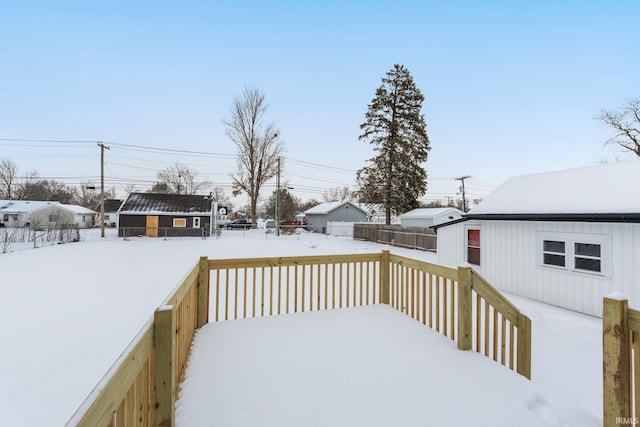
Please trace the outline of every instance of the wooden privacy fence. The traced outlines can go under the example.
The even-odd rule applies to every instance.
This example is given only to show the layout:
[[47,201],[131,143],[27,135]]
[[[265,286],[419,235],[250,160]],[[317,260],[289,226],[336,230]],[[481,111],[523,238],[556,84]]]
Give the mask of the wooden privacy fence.
[[354,239],[358,239],[381,243],[385,243],[395,246],[432,251],[436,251],[437,247],[437,236],[434,231],[428,228],[418,227],[403,227],[397,224],[387,225],[383,224],[361,223],[354,223],[353,234]]
[[531,320],[523,314],[498,291],[470,267],[449,268],[396,255],[390,255],[390,305],[457,342],[458,348],[465,350],[473,350],[484,355],[530,379],[531,375]]
[[173,426],[175,422],[175,399],[186,365],[195,330],[209,321],[219,321],[376,304],[388,304],[457,342],[460,349],[480,352],[527,377],[531,377],[531,322],[470,267],[452,269],[383,252],[372,254],[213,260],[202,257],[163,303],[69,421],[68,426],[120,427],[125,426]]
[[603,426],[608,427],[623,425],[639,425],[640,411],[640,311],[628,308],[628,300],[621,295],[611,295],[604,298],[603,305]]

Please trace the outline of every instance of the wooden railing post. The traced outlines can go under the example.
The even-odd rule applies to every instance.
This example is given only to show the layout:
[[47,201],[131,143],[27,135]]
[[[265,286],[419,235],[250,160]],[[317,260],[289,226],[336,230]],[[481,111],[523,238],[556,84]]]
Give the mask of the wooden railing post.
[[154,354],[155,404],[155,416],[154,418],[156,427],[171,427],[175,426],[175,405],[176,381],[175,374],[176,352],[176,314],[174,306],[161,306],[154,312],[154,337],[153,350]]
[[390,300],[390,286],[389,282],[390,270],[390,252],[387,250],[383,250],[381,254],[380,263],[380,304],[389,304]]
[[460,266],[458,269],[458,327],[457,335],[458,339],[458,348],[461,350],[470,350],[472,346],[472,270],[469,266]]
[[517,372],[530,380],[531,378],[531,354],[532,346],[531,342],[532,338],[531,331],[531,318],[519,313],[517,325],[518,329],[517,342]]
[[208,264],[208,258],[205,256],[199,258],[198,288],[197,320],[197,329],[208,323],[209,313],[209,298],[210,270]]
[[616,298],[604,297],[603,304],[603,423],[605,427],[620,425],[617,421],[621,418],[629,419],[631,415],[631,386],[630,337],[628,321],[628,301],[625,297]]

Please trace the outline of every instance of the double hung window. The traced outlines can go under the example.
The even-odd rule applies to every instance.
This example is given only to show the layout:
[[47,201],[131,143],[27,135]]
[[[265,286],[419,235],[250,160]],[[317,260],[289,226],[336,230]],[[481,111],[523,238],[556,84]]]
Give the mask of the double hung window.
[[565,233],[543,233],[541,236],[541,253],[540,265],[561,268],[572,271],[581,272],[607,274],[609,261],[606,255],[609,250],[609,241],[607,236]]

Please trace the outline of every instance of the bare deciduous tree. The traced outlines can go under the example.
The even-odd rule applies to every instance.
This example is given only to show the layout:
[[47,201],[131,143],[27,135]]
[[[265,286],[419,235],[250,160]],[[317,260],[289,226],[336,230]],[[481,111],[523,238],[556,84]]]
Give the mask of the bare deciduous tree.
[[181,163],[177,163],[162,170],[157,173],[157,180],[152,189],[153,192],[176,194],[194,195],[209,185],[209,181],[198,181],[198,172]]
[[636,156],[640,157],[640,98],[629,99],[618,111],[608,111],[604,110],[596,118],[615,131],[614,136],[607,140],[605,144],[609,145],[614,144],[634,153]]
[[0,162],[0,199],[12,199],[16,197],[13,190],[15,184],[15,180],[17,175],[18,169],[17,165],[11,159],[3,158]]
[[231,111],[231,119],[222,122],[227,128],[226,134],[236,146],[237,152],[237,172],[232,174],[233,184],[233,195],[236,196],[244,192],[249,196],[252,223],[255,227],[257,204],[262,186],[277,173],[277,162],[284,149],[283,144],[279,139],[278,132],[273,123],[265,124],[264,119],[268,106],[265,100],[265,95],[257,89],[244,88],[243,96],[234,100]]
[[342,187],[335,187],[327,189],[323,194],[323,199],[325,202],[340,201],[348,201],[353,200],[354,195],[352,191],[346,186]]
[[233,205],[230,198],[226,195],[224,189],[221,187],[217,186],[213,188],[211,194],[213,199],[217,201],[219,206],[226,206],[230,212],[233,210]]
[[79,188],[78,204],[85,207],[92,209],[96,208],[100,202],[100,195],[98,191],[94,182],[88,181],[81,181]]

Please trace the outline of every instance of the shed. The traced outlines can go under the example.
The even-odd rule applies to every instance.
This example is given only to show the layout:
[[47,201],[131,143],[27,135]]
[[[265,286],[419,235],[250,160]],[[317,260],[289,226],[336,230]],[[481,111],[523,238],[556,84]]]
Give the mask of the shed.
[[211,219],[211,209],[212,201],[210,196],[149,193],[131,193],[117,211],[119,217],[118,236],[123,237],[137,235],[145,235],[150,237],[167,236],[204,236],[209,234],[209,226]]
[[637,261],[640,256],[640,199],[631,193],[628,187],[640,181],[640,161],[634,161],[514,177],[510,178],[460,220],[436,226],[438,238],[438,263],[452,267],[467,262],[501,290],[590,315],[602,316],[602,297],[614,291],[624,293],[629,299],[631,306],[640,307],[640,265]]
[[311,208],[304,212],[306,220],[306,228],[311,231],[323,233],[326,233],[328,222],[365,222],[367,219],[367,212],[357,204],[350,201],[335,201],[331,202],[322,203]]
[[426,228],[441,224],[445,222],[456,220],[461,218],[464,212],[456,208],[450,207],[446,207],[442,208],[418,208],[400,215],[400,222],[402,227],[419,227]]

